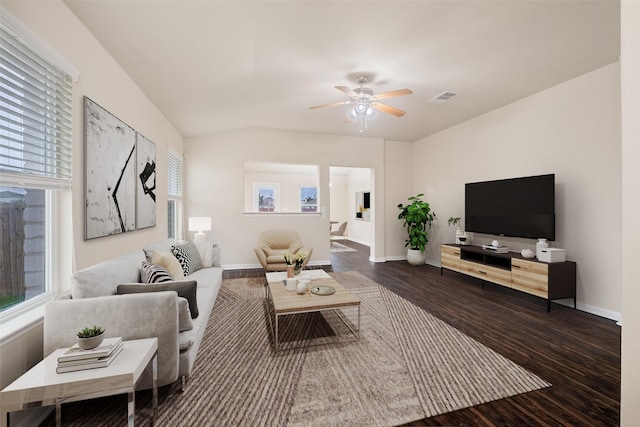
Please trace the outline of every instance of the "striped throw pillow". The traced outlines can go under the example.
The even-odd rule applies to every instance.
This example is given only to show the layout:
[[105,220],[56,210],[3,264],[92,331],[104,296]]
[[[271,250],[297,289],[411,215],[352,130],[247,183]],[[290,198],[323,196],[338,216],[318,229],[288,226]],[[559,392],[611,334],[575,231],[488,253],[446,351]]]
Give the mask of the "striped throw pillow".
[[151,283],[159,283],[171,281],[174,279],[169,272],[163,267],[159,265],[153,264],[147,261],[143,261],[140,270],[141,282],[150,284]]
[[173,254],[181,264],[185,278],[192,273],[203,268],[203,263],[197,248],[193,242],[187,240],[187,242],[172,245],[171,248]]

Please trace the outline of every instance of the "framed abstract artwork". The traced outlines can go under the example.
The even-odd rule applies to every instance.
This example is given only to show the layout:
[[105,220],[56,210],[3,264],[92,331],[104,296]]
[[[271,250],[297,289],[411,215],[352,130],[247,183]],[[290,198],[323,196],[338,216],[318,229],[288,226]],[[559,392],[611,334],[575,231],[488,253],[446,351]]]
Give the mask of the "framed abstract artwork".
[[136,175],[136,229],[139,229],[156,226],[156,148],[154,143],[139,133],[136,133],[136,162],[137,166]]
[[128,125],[87,97],[85,97],[85,206],[86,210],[85,233],[85,240],[136,230],[136,132]]

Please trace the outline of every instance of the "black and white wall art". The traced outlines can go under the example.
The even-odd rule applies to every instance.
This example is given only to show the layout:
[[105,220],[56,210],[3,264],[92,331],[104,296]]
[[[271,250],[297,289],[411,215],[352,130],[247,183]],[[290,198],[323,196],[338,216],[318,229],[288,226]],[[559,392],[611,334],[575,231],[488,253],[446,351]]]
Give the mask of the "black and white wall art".
[[136,186],[136,198],[137,202],[136,209],[136,228],[139,229],[156,226],[156,153],[155,144],[138,132],[136,135],[136,155],[137,159]]
[[89,239],[136,230],[136,131],[90,99],[85,97],[85,136],[86,140],[85,155],[86,180],[85,184],[86,196],[86,222],[85,239]]

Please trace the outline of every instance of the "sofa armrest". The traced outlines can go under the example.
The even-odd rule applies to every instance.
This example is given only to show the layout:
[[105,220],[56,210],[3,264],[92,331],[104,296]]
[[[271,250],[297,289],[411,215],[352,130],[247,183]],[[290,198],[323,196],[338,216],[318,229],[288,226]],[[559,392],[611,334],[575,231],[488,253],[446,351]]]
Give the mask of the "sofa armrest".
[[98,325],[104,328],[106,337],[115,337],[120,336],[125,340],[158,337],[158,385],[165,385],[175,382],[178,378],[179,361],[178,318],[178,298],[175,291],[160,292],[50,301],[45,305],[44,324],[44,353],[45,357],[58,348],[72,346],[76,341],[76,332],[87,326]]

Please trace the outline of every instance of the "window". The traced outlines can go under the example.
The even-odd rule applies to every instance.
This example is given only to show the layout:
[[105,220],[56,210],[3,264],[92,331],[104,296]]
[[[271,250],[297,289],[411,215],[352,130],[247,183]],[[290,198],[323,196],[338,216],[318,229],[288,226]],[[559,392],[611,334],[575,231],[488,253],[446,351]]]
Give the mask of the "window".
[[169,149],[168,158],[168,171],[167,176],[168,182],[167,186],[168,190],[168,237],[178,239],[182,238],[182,188],[183,166],[183,159],[176,153]]
[[244,161],[244,213],[253,213],[268,214],[275,213],[282,214],[319,213],[319,201],[318,184],[319,180],[318,167],[314,165],[286,164],[256,161]]
[[0,21],[0,183],[0,227],[3,231],[0,240],[0,318],[5,319],[26,310],[52,297],[56,291],[53,266],[61,263],[52,247],[52,232],[58,206],[56,192],[70,191],[72,168],[72,77],[75,72],[67,72],[52,59],[53,54],[45,49],[34,39],[8,14],[3,14]]
[[312,187],[300,186],[300,212],[305,213],[318,212],[318,190],[316,186]]

